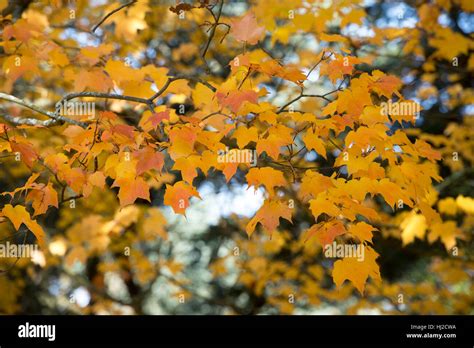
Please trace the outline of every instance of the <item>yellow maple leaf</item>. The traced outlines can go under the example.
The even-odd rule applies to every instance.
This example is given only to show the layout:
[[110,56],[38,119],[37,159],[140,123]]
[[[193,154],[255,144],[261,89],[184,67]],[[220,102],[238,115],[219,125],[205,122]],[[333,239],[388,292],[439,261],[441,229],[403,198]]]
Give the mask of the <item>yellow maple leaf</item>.
[[270,200],[266,200],[263,205],[258,211],[254,217],[250,220],[246,227],[246,231],[249,236],[251,236],[255,229],[257,223],[261,223],[262,225],[267,231],[272,232],[280,224],[279,219],[283,218],[291,222],[292,211],[290,207],[286,203],[279,201]]
[[461,195],[456,198],[456,203],[458,207],[464,211],[469,214],[474,214],[474,199],[470,197],[465,197]]
[[406,245],[414,241],[415,237],[420,239],[424,238],[426,232],[427,226],[426,219],[423,215],[412,212],[404,219],[400,225],[402,229],[402,234],[401,234],[403,245]]
[[46,245],[46,235],[41,227],[36,221],[31,219],[30,214],[27,212],[25,207],[20,205],[13,206],[7,203],[2,210],[2,214],[10,220],[14,226],[17,231],[23,223],[34,235],[37,239],[38,243],[43,250],[47,250]]
[[285,186],[287,183],[282,172],[277,170],[270,167],[264,167],[262,168],[251,168],[246,176],[247,181],[249,187],[254,185],[256,189],[257,188],[263,185],[271,197],[275,194],[274,187],[279,186]]
[[311,129],[309,129],[303,137],[302,139],[305,144],[307,149],[310,150],[314,150],[320,155],[326,159],[327,158],[326,149],[323,140]]
[[364,256],[363,261],[358,261],[358,258],[354,257],[346,257],[343,259],[335,262],[332,274],[334,282],[339,288],[345,280],[350,280],[362,295],[363,294],[366,282],[369,276],[373,279],[379,281],[381,280],[378,263],[377,265],[376,260],[379,256],[377,252],[371,248],[363,245],[364,249]]

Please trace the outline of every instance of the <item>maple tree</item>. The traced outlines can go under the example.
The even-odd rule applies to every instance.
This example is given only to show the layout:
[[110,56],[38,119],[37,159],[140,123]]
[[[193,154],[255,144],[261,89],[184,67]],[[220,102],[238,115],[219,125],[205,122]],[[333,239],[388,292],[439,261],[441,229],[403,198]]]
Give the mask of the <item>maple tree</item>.
[[[407,5],[413,13],[376,1],[367,6],[355,1],[256,1],[237,4],[219,0],[204,0],[171,5],[151,0],[94,4],[83,0],[0,2],[1,19],[0,60],[0,155],[1,161],[0,238],[21,243],[36,243],[41,247],[32,260],[1,257],[0,313],[147,313],[147,300],[159,297],[162,312],[185,313],[193,310],[193,303],[206,303],[211,313],[293,313],[337,302],[342,312],[473,313],[472,234],[474,223],[474,124],[472,120],[474,55],[473,27],[462,18],[474,12],[472,1],[416,1]],[[221,214],[222,202],[213,203],[214,224],[206,224],[203,217],[197,219],[205,231],[185,234],[196,228],[189,213],[193,206],[211,206],[205,186],[224,191],[240,185],[262,200],[255,210],[248,204],[245,214]],[[333,243],[363,248],[363,261],[348,256],[325,258],[324,249]],[[86,305],[77,302],[78,288],[88,292]],[[125,296],[113,292],[112,284],[124,290]],[[191,251],[201,256],[190,262]],[[166,291],[156,295],[157,285]]]

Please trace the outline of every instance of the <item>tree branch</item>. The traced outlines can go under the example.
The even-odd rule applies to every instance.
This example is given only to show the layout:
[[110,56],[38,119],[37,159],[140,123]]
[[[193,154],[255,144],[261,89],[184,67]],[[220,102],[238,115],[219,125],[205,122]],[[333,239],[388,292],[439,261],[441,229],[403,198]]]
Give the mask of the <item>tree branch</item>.
[[55,119],[55,117],[54,113],[44,110],[30,102],[20,99],[14,96],[3,93],[0,93],[0,99],[1,99],[20,105],[30,109],[36,112],[44,115],[50,118]]
[[[57,112],[46,111],[32,103],[4,93],[0,93],[0,99],[8,101],[25,107],[50,118],[50,120],[39,120],[31,118],[26,118],[14,117],[7,115],[0,115],[1,117],[10,122],[19,125],[28,125],[48,127],[62,123],[68,123],[76,125],[86,129],[89,123],[74,120],[58,114]],[[57,104],[62,104],[66,101],[69,101],[77,98],[88,97],[106,99],[112,99],[129,101],[146,105],[153,111],[154,105],[154,100],[163,94],[171,84],[172,82],[183,79],[196,82],[197,83],[201,83],[214,92],[217,89],[206,81],[204,81],[197,77],[187,76],[178,76],[176,77],[169,77],[168,79],[162,88],[149,98],[148,99],[130,96],[111,93],[93,92],[82,92],[66,94]]]
[[[23,106],[32,110],[38,113],[46,116],[55,121],[55,122],[52,121],[46,125],[50,126],[59,123],[68,123],[81,126],[82,127],[87,127],[86,123],[67,118],[54,112],[46,111],[30,102],[18,98],[14,96],[3,93],[0,93],[0,99],[1,99]],[[27,119],[27,121],[22,121],[18,118],[13,118],[16,123],[21,122],[26,122],[24,124],[32,124],[32,119]],[[47,121],[42,121],[38,120],[38,124],[44,123]]]
[[79,92],[77,93],[72,93],[65,96],[60,100],[60,103],[74,99],[84,97],[89,97],[105,99],[111,99],[124,100],[139,103],[145,104],[149,104],[152,102],[148,99],[123,95],[110,93],[94,92]]
[[15,117],[8,115],[0,115],[0,117],[4,118],[7,121],[13,124],[18,125],[27,125],[36,126],[49,127],[57,124],[58,122],[54,119],[44,120],[40,120],[31,118],[27,118]]
[[306,97],[315,98],[320,98],[325,100],[329,102],[331,102],[331,101],[327,96],[337,92],[341,90],[340,86],[338,88],[334,90],[321,95],[317,94],[304,94],[302,89],[300,94],[296,97],[281,107],[280,108],[277,112],[277,114],[286,111],[285,108],[302,98],[308,98]]

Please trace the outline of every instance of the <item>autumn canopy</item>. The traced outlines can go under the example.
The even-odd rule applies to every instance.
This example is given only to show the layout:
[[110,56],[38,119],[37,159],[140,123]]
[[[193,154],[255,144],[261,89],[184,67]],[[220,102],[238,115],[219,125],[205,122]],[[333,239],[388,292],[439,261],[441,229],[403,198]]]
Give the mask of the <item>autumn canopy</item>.
[[395,4],[381,2],[282,0],[231,1],[204,0],[181,3],[149,0],[129,1],[0,1],[0,240],[21,245],[40,245],[32,258],[0,257],[0,313],[289,313],[325,310],[347,313],[369,311],[397,313],[473,313],[472,234],[474,223],[474,143],[473,94],[474,50],[473,2],[463,0],[402,2]]

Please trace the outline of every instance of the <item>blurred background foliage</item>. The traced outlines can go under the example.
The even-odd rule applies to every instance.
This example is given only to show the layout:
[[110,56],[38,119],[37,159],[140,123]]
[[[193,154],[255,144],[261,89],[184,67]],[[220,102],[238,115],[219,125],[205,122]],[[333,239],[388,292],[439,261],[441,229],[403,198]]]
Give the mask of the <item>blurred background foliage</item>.
[[[399,76],[404,83],[402,94],[405,98],[418,101],[424,109],[415,125],[408,130],[409,137],[426,140],[443,154],[437,168],[444,181],[433,186],[430,214],[391,209],[381,203],[377,208],[384,218],[373,238],[383,282],[367,284],[364,295],[359,294],[349,282],[336,289],[330,276],[333,260],[325,259],[318,244],[311,240],[305,241],[304,232],[312,223],[312,217],[304,209],[293,215],[293,225],[284,223],[271,235],[257,231],[250,239],[245,232],[246,224],[263,202],[263,192],[247,188],[243,174],[238,172],[228,185],[222,175],[198,176],[201,200],[193,199],[184,219],[163,206],[163,184],[177,179],[172,171],[154,185],[151,208],[138,203],[120,210],[113,189],[96,190],[86,199],[78,199],[75,208],[53,209],[41,220],[51,238],[48,255],[38,254],[33,261],[21,260],[10,269],[13,259],[0,259],[1,268],[9,270],[0,276],[0,312],[6,314],[328,314],[474,314],[473,262],[474,192],[474,78],[474,2],[469,0],[385,1],[368,0],[361,3],[347,0],[324,1],[298,0],[232,1],[225,1],[223,16],[231,19],[251,9],[272,34],[261,42],[262,49],[286,64],[310,67],[321,48],[339,46],[364,61],[357,68],[363,71],[377,69]],[[208,35],[199,24],[209,20],[209,14],[199,9],[186,12],[184,20],[170,10],[174,2],[141,0],[133,6],[137,10],[119,12],[99,30],[99,37],[90,34],[90,28],[120,3],[99,1],[22,1],[3,2],[3,27],[22,18],[36,22],[46,21],[50,37],[61,46],[74,50],[87,46],[98,46],[104,30],[117,57],[127,57],[136,68],[150,63],[167,67],[171,73],[210,74],[215,80],[225,80],[229,73],[228,63],[242,50],[237,43],[213,44],[207,56],[207,66],[201,63],[200,50]],[[38,102],[61,93],[54,82],[62,79],[61,72],[52,72],[48,79],[37,74],[25,75],[10,86],[4,76],[1,85],[15,95],[35,95]],[[25,165],[1,160],[0,181],[2,191],[10,191],[24,183],[29,173]],[[284,81],[276,78],[264,82],[274,102],[282,106],[289,98],[288,92],[274,93]],[[171,107],[185,103],[187,113],[193,113],[193,100],[176,92],[164,101]],[[61,143],[61,135],[40,131],[34,141],[46,147]],[[1,239],[22,242],[25,232],[14,235],[6,224],[0,224]],[[309,98],[298,103],[298,109],[309,112],[322,108],[318,101]],[[125,119],[136,119],[137,110],[117,103],[116,108]],[[325,43],[317,39],[323,33],[343,35],[342,42]],[[426,220],[442,218],[437,229],[426,230]],[[414,235],[411,240],[403,242],[402,231]],[[78,20],[69,20],[72,7]],[[296,11],[294,18],[289,19],[288,11]],[[0,64],[5,64],[5,57],[0,56]]]

